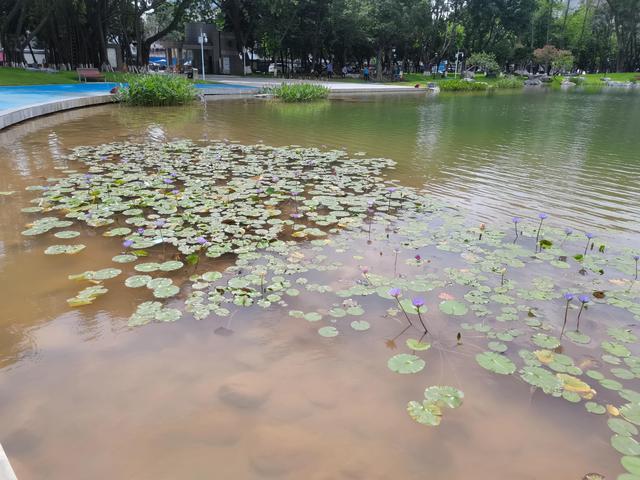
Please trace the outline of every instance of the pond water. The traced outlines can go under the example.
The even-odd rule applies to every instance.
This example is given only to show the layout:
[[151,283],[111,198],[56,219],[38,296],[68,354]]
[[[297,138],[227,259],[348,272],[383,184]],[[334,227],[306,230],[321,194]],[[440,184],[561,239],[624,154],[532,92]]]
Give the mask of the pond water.
[[[634,254],[640,253],[640,165],[639,150],[640,96],[628,93],[590,94],[536,91],[522,94],[345,98],[313,105],[283,105],[254,100],[218,101],[191,108],[131,109],[112,105],[64,113],[27,123],[0,133],[0,192],[16,192],[0,196],[0,283],[4,308],[0,321],[0,439],[20,479],[123,478],[495,479],[581,478],[592,471],[613,479],[624,472],[621,456],[636,475],[640,358],[635,336],[640,315],[640,289],[634,279]],[[35,235],[22,234],[43,217],[62,217],[95,188],[102,192],[87,204],[107,204],[121,185],[104,183],[105,175],[147,162],[134,180],[143,183],[142,172],[160,183],[139,184],[181,204],[180,211],[211,196],[204,213],[234,202],[224,188],[225,176],[210,180],[223,159],[227,169],[271,156],[269,146],[318,147],[317,151],[278,150],[274,156],[301,155],[306,159],[287,174],[286,162],[264,162],[264,172],[240,170],[235,173],[260,191],[237,200],[239,209],[260,201],[264,212],[275,207],[264,197],[301,187],[300,194],[279,198],[284,214],[304,212],[307,230],[286,227],[287,248],[237,262],[233,254],[200,258],[200,264],[150,276],[169,278],[181,291],[167,300],[159,289],[125,287],[124,279],[143,273],[132,265],[187,259],[170,247],[148,246],[134,233],[104,237],[109,229],[143,226],[152,243],[164,234],[153,216],[131,224],[118,219],[111,226],[96,226],[92,217],[74,216],[73,225]],[[461,407],[443,407],[440,426],[418,424],[407,412],[407,402],[423,400],[426,386],[450,386],[465,392]],[[348,190],[354,221],[330,219],[330,225],[314,224],[307,210],[311,183],[323,192]],[[159,300],[184,314],[175,322],[149,322],[145,315],[131,317],[141,303]],[[425,299],[429,350],[409,349],[405,342],[423,336],[410,299]],[[211,301],[216,313],[196,321],[195,291],[224,292]],[[79,290],[99,284],[110,290],[87,305],[68,306]],[[102,283],[67,279],[71,275],[108,268],[124,271]],[[346,150],[345,163],[324,169],[316,180],[311,176],[335,149]],[[74,255],[43,255],[51,244],[81,244],[87,248]],[[72,148],[116,142],[111,151],[80,151],[87,164],[68,157]],[[575,292],[563,345],[556,349],[566,307],[564,292]],[[139,247],[150,254],[133,263],[113,263],[112,258]],[[348,168],[368,158],[391,158],[395,167],[366,163],[364,172]],[[210,165],[197,173],[209,181],[189,186],[190,164]],[[388,289],[399,286],[412,329]],[[67,211],[42,212],[66,195]],[[267,291],[277,294],[270,302],[245,306]],[[125,146],[122,142],[148,145],[139,157]],[[79,231],[79,237],[63,240],[52,232]],[[387,361],[400,354],[416,355],[395,366]],[[222,278],[191,278],[209,271],[225,272]],[[165,142],[187,139],[198,144],[166,147]],[[416,406],[412,415],[423,422],[432,419]],[[577,294],[591,294],[583,313]],[[552,243],[538,253],[536,236]],[[582,336],[572,334],[580,311]],[[132,237],[135,245],[123,248],[122,239]],[[539,231],[539,212],[548,215]],[[117,166],[101,171],[104,160]],[[171,209],[162,214],[172,224]],[[32,190],[48,183],[49,191]]]

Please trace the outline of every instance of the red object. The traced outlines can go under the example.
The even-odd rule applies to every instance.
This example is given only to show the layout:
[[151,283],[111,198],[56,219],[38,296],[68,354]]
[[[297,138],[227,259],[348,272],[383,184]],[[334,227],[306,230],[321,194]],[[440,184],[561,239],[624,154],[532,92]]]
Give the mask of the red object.
[[119,88],[120,87],[116,86],[114,87],[110,90],[111,95],[112,94],[114,94],[118,93],[119,89]]
[[420,84],[416,84],[414,88],[420,88]]

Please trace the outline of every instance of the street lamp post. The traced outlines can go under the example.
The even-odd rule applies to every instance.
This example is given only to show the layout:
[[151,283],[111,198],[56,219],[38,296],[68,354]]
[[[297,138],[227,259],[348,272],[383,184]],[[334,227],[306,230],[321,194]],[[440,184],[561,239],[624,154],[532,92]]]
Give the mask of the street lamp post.
[[457,52],[456,55],[456,60],[455,69],[454,78],[456,78],[458,69],[458,63],[460,59],[464,57],[464,53],[462,52]]
[[208,39],[205,33],[204,34],[201,28],[200,35],[198,38],[201,47],[202,75],[202,81],[206,80],[205,75],[205,71],[204,52],[204,45],[208,40]]

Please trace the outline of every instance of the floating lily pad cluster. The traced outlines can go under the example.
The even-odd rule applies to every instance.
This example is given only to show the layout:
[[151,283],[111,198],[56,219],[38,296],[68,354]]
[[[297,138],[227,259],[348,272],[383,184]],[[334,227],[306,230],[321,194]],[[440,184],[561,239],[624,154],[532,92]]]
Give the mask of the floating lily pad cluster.
[[[44,253],[59,255],[84,255],[87,249],[80,241],[87,228],[122,246],[111,267],[104,265],[69,278],[90,284],[68,301],[71,306],[89,305],[107,292],[106,282],[118,281],[149,296],[131,315],[130,326],[179,320],[186,312],[196,319],[227,317],[240,308],[277,309],[285,315],[308,322],[326,342],[339,342],[342,335],[372,335],[382,322],[392,322],[403,330],[386,344],[394,349],[400,336],[407,348],[388,359],[390,371],[416,379],[429,372],[430,355],[446,355],[445,343],[464,352],[472,338],[485,344],[467,353],[478,373],[494,373],[499,381],[516,381],[563,401],[582,406],[581,412],[607,416],[614,448],[624,455],[622,465],[630,475],[638,475],[637,426],[640,422],[640,361],[636,323],[640,320],[640,284],[635,277],[639,250],[605,244],[604,236],[574,232],[545,215],[502,225],[471,224],[465,214],[428,196],[424,191],[399,185],[386,177],[394,161],[302,147],[249,146],[223,142],[200,144],[183,141],[161,144],[117,143],[76,149],[68,159],[79,166],[30,189],[41,194],[22,212],[31,217],[23,235],[42,235],[54,242]],[[463,392],[451,387],[430,387],[421,402],[409,402],[408,413],[418,423],[438,426],[444,409],[459,407]]]

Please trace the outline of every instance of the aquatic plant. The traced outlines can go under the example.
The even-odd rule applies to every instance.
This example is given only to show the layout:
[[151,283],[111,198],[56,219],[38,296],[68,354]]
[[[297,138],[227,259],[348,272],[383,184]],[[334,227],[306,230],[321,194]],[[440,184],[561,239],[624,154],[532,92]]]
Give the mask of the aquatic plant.
[[545,213],[540,213],[538,216],[539,220],[540,220],[536,234],[536,249],[539,244],[539,240],[543,222],[549,216]]
[[132,75],[127,77],[127,84],[122,86],[114,96],[116,100],[132,106],[170,106],[187,104],[195,100],[197,92],[193,84],[183,77],[175,75]]
[[[74,240],[94,231],[125,250],[111,259],[118,268],[105,265],[70,276],[70,281],[87,283],[67,302],[74,308],[97,303],[117,282],[134,289],[141,304],[132,310],[129,325],[134,328],[153,322],[174,322],[183,317],[227,322],[215,331],[228,335],[230,318],[242,309],[285,311],[291,321],[310,322],[310,331],[324,343],[340,336],[346,342],[401,321],[398,334],[386,341],[388,347],[405,349],[387,361],[392,372],[417,375],[448,354],[474,359],[483,372],[517,378],[556,400],[579,404],[584,415],[609,415],[614,418],[640,420],[640,396],[629,382],[640,374],[640,358],[635,355],[640,305],[637,284],[629,277],[637,273],[635,250],[609,248],[600,255],[581,256],[579,263],[567,252],[583,246],[563,229],[545,224],[542,240],[541,223],[518,230],[521,222],[512,221],[519,245],[512,242],[508,219],[504,229],[478,229],[478,221],[422,192],[384,178],[393,161],[310,148],[180,141],[146,144],[118,143],[78,148],[65,160],[70,167],[42,185],[27,188],[39,195],[22,213],[30,217],[23,234],[31,238],[40,234],[49,254],[83,255],[87,248]],[[595,339],[604,334],[612,341],[595,342],[585,333],[565,330],[573,296],[570,292],[593,292],[605,315],[585,328]],[[441,387],[408,406],[409,415],[421,424],[438,425],[444,411],[463,397]],[[427,335],[426,306],[438,301],[438,308],[429,314],[429,342],[422,341]],[[583,311],[589,307],[590,296],[581,297],[576,331]],[[398,273],[397,262],[400,257],[413,267]],[[379,261],[372,260],[393,250],[393,261]],[[634,447],[615,439],[615,450]],[[66,239],[65,245],[50,245],[52,239]],[[609,312],[620,324],[608,324]],[[200,274],[188,267],[197,261]],[[533,256],[530,246],[542,247]]]
[[576,331],[579,331],[580,327],[580,318],[583,310],[586,304],[590,301],[590,297],[587,295],[580,295],[578,299],[579,299],[580,303],[580,308],[577,317],[577,322]]
[[290,103],[310,102],[325,99],[327,98],[330,92],[329,88],[323,85],[307,83],[283,83],[279,85],[271,87],[267,87],[263,89],[264,93],[270,94],[285,102]]
[[575,296],[571,293],[565,293],[563,298],[567,301],[566,302],[565,310],[563,323],[561,331],[560,338],[563,336],[565,329],[568,317],[568,314],[569,306],[574,297]]
[[481,82],[475,81],[471,82],[459,79],[451,79],[449,80],[445,80],[438,82],[438,87],[443,91],[483,91],[489,89],[489,84],[485,82]]
[[592,239],[594,238],[594,234],[588,232],[584,234],[587,240],[584,251],[583,256],[586,256]]
[[417,297],[412,299],[412,304],[415,308],[417,312],[418,317],[421,324],[424,329],[425,333],[428,333],[428,330],[422,318],[421,312],[421,308],[425,305],[424,299],[420,297]]
[[514,217],[513,216],[512,221],[514,225],[515,236],[516,238],[517,239],[519,235],[518,228],[518,224],[520,223],[521,219],[518,217]]
[[635,274],[634,279],[637,280],[638,280],[638,264],[640,259],[640,255],[634,255],[633,258],[635,262]]

